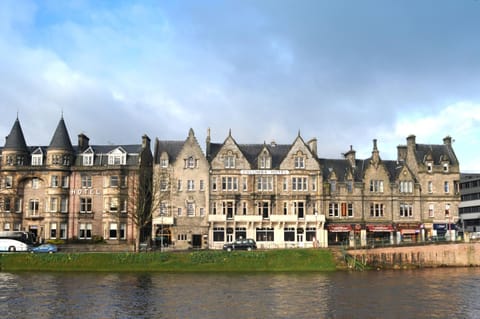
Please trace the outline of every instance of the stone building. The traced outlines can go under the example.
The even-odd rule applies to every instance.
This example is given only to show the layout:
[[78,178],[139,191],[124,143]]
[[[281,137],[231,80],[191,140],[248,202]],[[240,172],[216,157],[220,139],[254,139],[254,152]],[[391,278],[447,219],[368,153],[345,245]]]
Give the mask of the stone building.
[[72,146],[68,131],[62,116],[48,146],[27,146],[20,123],[17,117],[1,151],[0,182],[0,230],[24,230],[32,232],[41,240],[61,239],[66,240],[78,239],[79,240],[104,239],[111,243],[132,243],[136,235],[131,217],[135,206],[135,188],[138,183],[138,172],[142,165],[151,166],[152,158],[149,138],[145,135],[141,145],[89,145],[89,138],[82,134],[79,135],[78,146]]
[[156,139],[154,149],[154,163],[153,174],[154,178],[153,189],[154,194],[152,219],[153,229],[153,236],[157,245],[161,247],[173,247],[177,249],[200,248],[208,248],[208,234],[209,228],[208,219],[209,197],[209,164],[194,134],[194,129],[190,129],[187,139],[183,141],[163,141]]

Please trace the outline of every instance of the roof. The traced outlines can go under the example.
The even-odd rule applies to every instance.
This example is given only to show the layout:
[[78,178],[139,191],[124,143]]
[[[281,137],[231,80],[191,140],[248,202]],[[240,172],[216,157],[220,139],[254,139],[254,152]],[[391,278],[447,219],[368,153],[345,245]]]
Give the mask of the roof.
[[48,148],[51,149],[65,150],[66,151],[73,152],[73,148],[72,145],[63,117],[62,117],[59,122],[53,136]]
[[155,146],[154,163],[158,164],[160,161],[160,157],[163,152],[167,153],[169,157],[169,162],[174,162],[182,149],[185,142],[185,141],[171,141],[166,140],[162,141],[157,139],[156,142]]
[[6,138],[5,146],[4,146],[3,150],[12,150],[17,151],[28,152],[28,150],[22,129],[18,118],[17,118],[11,130],[9,135]]
[[458,161],[451,147],[451,146],[443,144],[416,144],[415,149],[416,158],[417,162],[422,163],[426,160],[427,155],[431,155],[434,165],[440,165],[442,161],[440,160],[446,156],[451,165],[458,165]]

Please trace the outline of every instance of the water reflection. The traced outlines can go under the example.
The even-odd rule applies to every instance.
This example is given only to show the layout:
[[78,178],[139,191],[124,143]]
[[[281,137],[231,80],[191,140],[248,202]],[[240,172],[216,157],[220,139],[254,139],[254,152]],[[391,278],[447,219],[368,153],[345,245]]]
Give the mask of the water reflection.
[[3,318],[202,318],[379,318],[476,318],[480,312],[480,306],[477,301],[480,296],[480,268],[462,268],[458,269],[440,269],[352,273],[344,272],[329,273],[243,274],[203,274],[117,273],[0,273],[0,312]]

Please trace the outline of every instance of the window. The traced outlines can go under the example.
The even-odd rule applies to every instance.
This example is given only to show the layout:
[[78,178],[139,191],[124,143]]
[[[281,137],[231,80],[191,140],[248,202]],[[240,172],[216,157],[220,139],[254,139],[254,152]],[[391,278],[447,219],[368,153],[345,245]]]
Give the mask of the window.
[[79,239],[91,239],[92,237],[92,224],[90,223],[80,223],[79,226]]
[[187,216],[195,216],[195,207],[193,203],[187,203]]
[[329,203],[329,217],[339,217],[339,204],[337,203]]
[[260,157],[259,162],[259,167],[262,169],[266,169],[270,168],[270,157],[268,155],[264,155]]
[[56,239],[57,237],[57,225],[56,223],[52,223],[51,225],[50,223],[50,238],[52,239]]
[[212,185],[212,191],[217,191],[217,179],[216,177],[212,177],[211,181]]
[[346,183],[347,188],[347,192],[350,193],[354,192],[353,191],[353,181],[351,180],[347,180],[347,185]]
[[5,231],[9,231],[10,229],[10,223],[5,223],[4,225],[4,229]]
[[120,233],[119,235],[120,239],[125,240],[126,238],[126,224],[124,223],[120,223]]
[[39,200],[37,199],[31,199],[29,202],[29,212],[30,216],[38,216],[39,214]]
[[51,175],[51,187],[58,187],[59,185],[59,180],[57,175],[53,175],[52,177]]
[[256,240],[259,241],[274,241],[274,230],[273,228],[269,228],[265,227],[263,228],[257,228],[256,231]]
[[273,189],[273,176],[260,176],[258,177],[257,178],[257,190],[260,191],[272,191]]
[[115,197],[111,198],[106,198],[107,204],[107,210],[111,212],[115,212],[119,210],[119,199]]
[[62,188],[68,188],[69,186],[69,176],[62,176]]
[[126,213],[127,211],[128,203],[126,198],[122,198],[124,199],[120,199],[120,210],[122,213]]
[[400,203],[400,217],[413,217],[413,205],[408,203]]
[[429,218],[433,218],[434,216],[434,204],[430,203],[429,206],[428,210],[428,214]]
[[217,214],[217,204],[218,203],[214,202],[212,204],[212,214],[215,215]]
[[383,185],[383,180],[370,180],[370,192],[381,193],[383,193],[384,190]]
[[177,191],[182,191],[182,181],[183,180],[179,179],[177,181]]
[[167,215],[167,203],[165,202],[161,202],[160,205],[160,216],[164,216]]
[[213,230],[213,241],[216,242],[224,242],[225,238],[225,231],[223,227],[214,227]]
[[124,188],[127,187],[127,182],[128,180],[127,176],[123,175],[121,176],[120,177],[120,186]]
[[284,230],[284,241],[287,242],[294,242],[295,240],[295,228],[293,227],[285,227]]
[[66,239],[67,237],[67,223],[60,223],[60,238],[62,239]]
[[448,173],[449,169],[449,164],[448,163],[444,163],[443,166],[443,171],[444,173]]
[[89,175],[82,175],[81,178],[82,188],[91,188],[92,186],[92,177]]
[[39,187],[39,179],[37,178],[33,178],[32,181],[32,189],[38,189]]
[[94,156],[93,153],[92,154],[90,150],[90,153],[86,153],[82,155],[82,159],[84,167],[85,166],[92,166],[94,162],[93,160]]
[[294,214],[296,214],[300,219],[304,218],[305,208],[305,203],[302,201],[297,201],[293,203],[294,209]]
[[225,215],[226,215],[227,219],[233,219],[233,216],[235,212],[234,209],[234,202],[230,201],[226,201],[228,202],[222,202],[222,214]]
[[161,159],[160,162],[160,166],[163,168],[167,168],[168,166],[168,159]]
[[292,177],[292,190],[295,191],[307,191],[308,189],[307,178],[305,177]]
[[200,216],[203,217],[205,216],[205,208],[201,207],[203,208],[200,208]]
[[400,193],[413,193],[413,181],[400,181],[399,185],[399,189]]
[[235,157],[231,155],[227,155],[226,157],[225,155],[225,159],[224,164],[225,168],[235,168]]
[[427,172],[430,173],[431,173],[433,169],[433,165],[430,161],[428,164],[427,162]]
[[433,183],[432,181],[428,181],[427,188],[428,193],[433,193]]
[[109,232],[109,238],[112,239],[117,239],[117,223],[110,223]]
[[336,191],[336,182],[335,180],[331,180],[330,183],[330,191],[331,193],[335,193]]
[[187,183],[187,190],[190,191],[194,191],[195,187],[194,186],[194,180],[188,180]]
[[242,189],[244,192],[248,190],[248,178],[246,177],[242,177]]
[[21,213],[23,209],[22,208],[22,203],[23,203],[21,198],[16,198],[15,201],[15,212],[20,213]]
[[111,176],[110,177],[110,187],[118,187],[119,185],[119,177],[115,175]]
[[199,186],[200,190],[200,191],[204,191],[205,190],[204,181],[205,180],[200,180]]
[[268,219],[269,217],[270,206],[270,202],[268,201],[259,201],[261,202],[257,202],[257,209],[258,215],[262,216],[263,219]]
[[450,204],[448,203],[446,204],[445,205],[445,216],[447,219],[450,215]]
[[43,154],[39,153],[39,154],[34,153],[33,155],[32,153],[32,166],[39,166],[43,165]]
[[246,237],[246,228],[244,227],[239,227],[235,228],[235,238],[236,240],[245,239]]
[[444,191],[445,193],[449,193],[449,183],[450,182],[446,181],[444,183]]
[[233,177],[230,176],[226,177],[222,177],[222,191],[237,191],[238,189],[238,179],[237,177]]
[[125,165],[126,163],[126,154],[122,149],[118,148],[117,149],[111,152],[108,156],[108,164],[111,165]]
[[5,198],[4,199],[4,211],[6,212],[10,212],[11,208],[11,199],[7,197]]
[[349,217],[353,217],[354,215],[354,208],[353,203],[347,203],[347,216]]
[[283,179],[283,191],[287,191],[288,189],[288,179],[289,178],[285,177]]
[[371,203],[370,206],[370,217],[383,217],[384,215],[384,204],[376,203]]
[[80,213],[92,213],[92,198],[88,197],[81,197],[80,200]]
[[289,203],[285,202],[284,201],[283,210],[284,215],[288,215],[288,204]]
[[307,227],[306,230],[306,241],[310,241],[311,242],[315,240],[316,240],[316,228],[314,227]]
[[58,210],[58,198],[54,197],[53,197],[51,198],[50,199],[50,212],[57,212]]
[[316,176],[312,176],[311,179],[311,187],[312,185],[311,189],[312,191],[316,191],[317,190],[316,183],[317,185],[317,180]]
[[6,176],[5,179],[5,188],[12,188],[13,184],[13,177],[11,176]]
[[60,207],[60,211],[63,213],[67,213],[68,211],[68,199],[67,197],[63,197],[61,198]]
[[305,158],[302,156],[296,156],[294,160],[296,170],[297,169],[301,169],[305,168]]
[[242,213],[243,215],[247,215],[248,206],[246,201],[242,202]]
[[160,191],[167,191],[168,187],[168,182],[166,178],[162,178],[160,181]]
[[190,157],[185,161],[186,167],[187,168],[194,168],[195,166],[195,160],[192,156]]

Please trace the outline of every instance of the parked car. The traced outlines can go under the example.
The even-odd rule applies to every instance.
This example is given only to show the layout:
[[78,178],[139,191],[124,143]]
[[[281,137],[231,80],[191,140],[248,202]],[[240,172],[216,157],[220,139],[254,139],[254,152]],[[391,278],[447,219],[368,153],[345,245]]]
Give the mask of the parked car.
[[41,245],[34,247],[33,247],[31,251],[34,253],[54,253],[58,252],[58,248],[56,245],[52,244],[41,244]]
[[480,239],[480,232],[474,232],[470,234],[470,239],[475,240],[476,240]]
[[257,248],[255,240],[251,239],[241,239],[233,242],[224,244],[223,249],[224,250],[228,251],[237,250],[245,250],[249,251],[253,250]]

